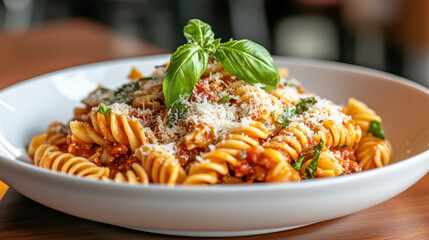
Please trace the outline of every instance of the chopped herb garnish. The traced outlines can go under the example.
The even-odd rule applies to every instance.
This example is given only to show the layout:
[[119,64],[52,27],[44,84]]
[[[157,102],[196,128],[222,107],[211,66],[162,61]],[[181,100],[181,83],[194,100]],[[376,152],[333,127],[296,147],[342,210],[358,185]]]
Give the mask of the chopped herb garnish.
[[117,103],[126,103],[127,105],[131,105],[133,101],[134,95],[134,89],[133,91],[134,86],[134,82],[132,82],[123,85],[115,91],[114,90],[113,96],[108,103],[110,104]]
[[[277,119],[275,116],[274,112],[272,113],[272,117],[275,123],[279,125],[283,128],[284,128],[288,126],[290,122],[289,118],[293,117],[293,116],[302,112],[303,111],[307,111],[309,107],[309,105],[313,105],[318,101],[313,97],[309,97],[307,98],[301,98],[299,103],[297,104],[296,104],[295,108],[291,109],[286,105],[285,110],[283,114],[277,116]],[[281,121],[278,120],[280,119]]]
[[161,64],[163,65],[156,65],[155,68],[165,68],[165,64]]
[[301,156],[296,162],[292,164],[292,166],[296,171],[300,170],[304,160],[307,155],[310,154],[315,153],[312,159],[310,164],[306,167],[305,171],[306,173],[305,177],[308,178],[314,178],[315,175],[317,171],[318,162],[321,150],[323,149],[324,143],[323,141],[320,141],[319,144],[314,147]]
[[240,156],[241,160],[245,159],[247,157],[246,150],[247,149],[242,148],[240,151]]
[[282,82],[283,85],[289,87],[293,87],[298,88],[299,86],[299,84],[297,80],[293,78],[287,78],[286,80]]
[[100,103],[99,107],[98,108],[98,112],[99,112],[107,116],[110,116],[111,112],[111,108],[104,104],[105,103]]
[[301,98],[299,103],[296,105],[294,114],[297,114],[301,112],[302,111],[307,111],[310,105],[317,103],[317,100],[313,97],[309,97],[307,98]]
[[277,116],[277,118],[276,119],[275,114],[273,111],[272,116],[272,117],[275,123],[279,125],[283,128],[286,128],[289,124],[290,122],[288,118],[292,117],[294,115],[290,115],[291,113],[288,106],[286,104],[285,109],[285,110],[283,114]]
[[373,120],[372,120],[369,125],[369,131],[368,129],[367,133],[371,133],[373,136],[385,140],[384,133],[381,122]]
[[137,91],[140,90],[140,83],[144,81],[151,80],[155,79],[153,78],[155,77],[143,77],[145,78],[141,78],[135,81],[134,84],[133,91]]
[[226,103],[230,101],[232,99],[234,99],[234,95],[229,95],[229,94],[225,96],[218,101],[220,103]]
[[186,114],[188,110],[185,106],[183,102],[178,101],[168,110],[167,119],[167,126],[170,128],[174,126],[179,119],[183,118]]
[[344,144],[340,144],[339,146],[338,144],[338,148],[344,148],[348,146]]

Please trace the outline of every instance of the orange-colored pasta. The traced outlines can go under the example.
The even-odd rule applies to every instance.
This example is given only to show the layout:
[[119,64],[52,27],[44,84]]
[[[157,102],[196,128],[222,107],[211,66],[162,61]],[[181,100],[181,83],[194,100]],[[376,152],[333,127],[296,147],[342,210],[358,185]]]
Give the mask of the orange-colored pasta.
[[392,147],[388,141],[374,136],[368,131],[371,121],[381,122],[381,117],[365,104],[353,98],[349,100],[348,106],[343,108],[306,90],[295,80],[287,82],[288,70],[283,68],[279,70],[282,81],[277,89],[269,91],[242,81],[224,70],[219,62],[212,58],[187,100],[183,104],[184,111],[173,125],[168,125],[169,113],[163,94],[163,82],[168,64],[158,66],[149,78],[133,67],[128,82],[113,91],[100,86],[92,92],[82,102],[85,106],[75,108],[73,120],[67,126],[58,122],[52,123],[44,133],[34,136],[28,147],[28,154],[37,166],[66,173],[109,182],[135,184],[160,184],[171,186],[182,184],[234,184],[238,183],[302,181],[307,178],[317,178],[334,177],[388,165],[392,155]]

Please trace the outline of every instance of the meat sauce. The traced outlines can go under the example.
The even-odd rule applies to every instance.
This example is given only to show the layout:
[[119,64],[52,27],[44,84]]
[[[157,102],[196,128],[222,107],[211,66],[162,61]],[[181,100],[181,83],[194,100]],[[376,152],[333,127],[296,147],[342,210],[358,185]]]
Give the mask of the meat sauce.
[[234,169],[235,173],[235,177],[244,178],[246,182],[260,181],[264,181],[266,177],[267,170],[271,167],[271,161],[261,156],[263,149],[261,146],[256,146],[246,149],[242,149],[239,154],[241,155],[238,158],[239,160],[237,165]]
[[[110,178],[112,178],[119,172],[124,174],[125,173],[132,168],[132,163],[139,163],[140,161],[132,152],[130,147],[122,144],[112,143],[103,147],[98,147],[94,144],[81,142],[82,141],[72,141],[71,136],[67,136],[67,142],[68,146],[67,148],[69,153],[73,155],[86,158],[92,162],[96,165],[100,167],[108,167],[110,170]],[[106,153],[106,157],[102,157],[104,152]]]

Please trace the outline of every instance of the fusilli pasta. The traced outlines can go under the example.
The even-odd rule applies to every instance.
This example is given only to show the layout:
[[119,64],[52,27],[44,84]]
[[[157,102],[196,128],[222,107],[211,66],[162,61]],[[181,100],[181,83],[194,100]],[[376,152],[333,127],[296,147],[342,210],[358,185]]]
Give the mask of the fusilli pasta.
[[[130,81],[113,91],[100,86],[83,100],[84,107],[76,108],[72,119],[67,126],[57,122],[52,123],[44,133],[34,136],[28,147],[28,154],[37,166],[74,175],[115,183],[176,185],[181,184],[221,184],[300,181],[304,179],[340,176],[387,165],[392,157],[392,147],[384,137],[381,127],[381,117],[366,105],[352,97],[347,107],[343,108],[304,89],[297,80],[288,78],[288,69],[280,69],[281,82],[275,90],[264,90],[260,86],[247,83],[225,71],[220,63],[211,57],[205,71],[195,85],[189,96],[175,112],[176,121],[171,125],[172,109],[167,107],[163,92],[163,82],[168,64],[157,66],[152,75],[147,77],[134,68],[129,75]],[[374,126],[378,127],[374,133]]]

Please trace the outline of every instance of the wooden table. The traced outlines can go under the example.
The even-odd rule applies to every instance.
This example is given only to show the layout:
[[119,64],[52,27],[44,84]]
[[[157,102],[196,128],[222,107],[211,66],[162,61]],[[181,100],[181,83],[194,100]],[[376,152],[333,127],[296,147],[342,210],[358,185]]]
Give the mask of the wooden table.
[[[97,61],[127,57],[164,53],[162,49],[115,33],[95,23],[85,20],[71,20],[44,25],[23,34],[0,33],[0,89],[36,75],[66,67]],[[422,180],[400,195],[375,207],[344,217],[288,231],[270,234],[238,238],[239,239],[390,239],[429,239],[429,175],[426,175]],[[89,221],[70,216],[43,206],[21,195],[10,188],[0,202],[0,239],[142,239],[146,238],[155,239],[170,239],[174,237],[146,233]],[[7,188],[0,183],[0,199]]]

